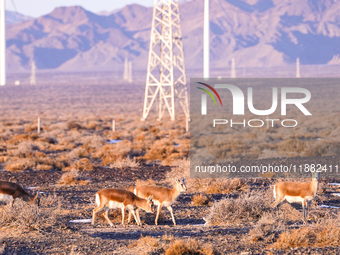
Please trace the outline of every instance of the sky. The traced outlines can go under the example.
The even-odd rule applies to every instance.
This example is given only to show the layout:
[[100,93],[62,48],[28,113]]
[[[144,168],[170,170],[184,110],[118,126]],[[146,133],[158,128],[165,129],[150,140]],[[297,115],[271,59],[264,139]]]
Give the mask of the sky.
[[110,11],[121,8],[129,4],[135,3],[146,6],[153,6],[154,0],[6,0],[6,10],[15,11],[15,9],[20,13],[29,16],[34,17],[38,17],[46,14],[51,12],[55,7],[64,6],[68,6],[79,5],[92,12],[97,13],[103,11]]

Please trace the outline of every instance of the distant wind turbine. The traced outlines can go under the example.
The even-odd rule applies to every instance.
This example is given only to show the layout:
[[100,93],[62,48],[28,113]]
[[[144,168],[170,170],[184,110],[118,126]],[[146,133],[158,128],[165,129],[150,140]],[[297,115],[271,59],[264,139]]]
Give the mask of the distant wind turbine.
[[204,64],[203,69],[203,78],[209,78],[209,54],[209,32],[210,28],[209,23],[209,0],[204,0],[204,25],[203,44],[203,60]]
[[6,83],[6,47],[5,28],[5,0],[0,0],[0,86],[4,86]]

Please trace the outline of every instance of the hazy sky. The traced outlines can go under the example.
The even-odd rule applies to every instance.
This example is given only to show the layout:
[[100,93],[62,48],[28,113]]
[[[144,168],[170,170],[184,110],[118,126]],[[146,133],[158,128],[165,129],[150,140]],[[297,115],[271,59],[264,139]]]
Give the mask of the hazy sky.
[[29,16],[36,17],[46,14],[52,11],[55,7],[64,6],[69,6],[78,5],[82,6],[86,9],[93,12],[107,11],[111,11],[115,9],[120,8],[128,4],[136,3],[141,5],[148,6],[152,6],[155,0],[6,0],[6,10],[14,11],[13,2],[18,12]]

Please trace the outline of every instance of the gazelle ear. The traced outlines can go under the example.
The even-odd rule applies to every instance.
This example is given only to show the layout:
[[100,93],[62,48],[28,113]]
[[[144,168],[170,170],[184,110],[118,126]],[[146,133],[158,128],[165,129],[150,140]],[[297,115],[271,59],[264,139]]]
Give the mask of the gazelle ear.
[[181,181],[176,177],[175,182],[176,180],[176,183]]
[[148,201],[152,201],[153,197],[151,194],[148,198]]
[[183,183],[185,183],[186,178],[183,178]]

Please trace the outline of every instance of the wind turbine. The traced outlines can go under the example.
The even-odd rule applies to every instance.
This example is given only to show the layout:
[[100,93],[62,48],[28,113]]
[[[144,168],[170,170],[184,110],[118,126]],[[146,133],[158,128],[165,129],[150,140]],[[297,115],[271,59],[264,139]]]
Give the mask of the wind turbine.
[[0,0],[0,86],[4,86],[6,83],[6,48],[5,29],[5,0]]
[[209,64],[209,32],[210,28],[209,21],[209,0],[204,0],[204,25],[203,44],[203,78],[204,78],[208,79],[210,75],[209,70],[210,69]]

